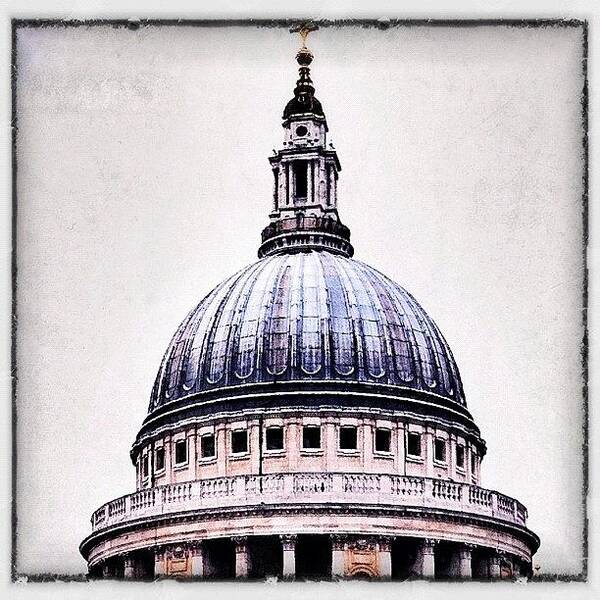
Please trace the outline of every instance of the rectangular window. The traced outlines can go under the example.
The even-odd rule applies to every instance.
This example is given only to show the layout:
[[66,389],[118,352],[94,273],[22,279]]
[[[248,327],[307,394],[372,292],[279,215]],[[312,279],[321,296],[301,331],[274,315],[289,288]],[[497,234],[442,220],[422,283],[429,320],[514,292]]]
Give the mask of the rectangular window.
[[303,449],[320,449],[321,445],[321,432],[320,427],[316,426],[305,426],[303,429]]
[[307,169],[308,161],[294,161],[294,168],[295,192],[296,199],[302,199],[306,200],[307,196],[307,184],[308,176]]
[[446,443],[445,439],[437,438],[434,443],[434,459],[439,462],[446,463]]
[[182,464],[187,462],[187,440],[183,439],[185,440],[180,440],[175,443],[175,464]]
[[143,456],[142,467],[143,477],[147,477],[149,473],[149,457],[147,454]]
[[380,452],[389,453],[391,450],[391,431],[387,429],[383,429],[377,428],[375,434],[375,451]]
[[270,427],[266,429],[266,450],[283,450],[284,446],[283,439],[283,428],[279,427]]
[[465,447],[461,445],[457,445],[456,448],[456,466],[459,468],[464,468],[465,464]]
[[236,430],[231,432],[231,452],[235,454],[248,453],[248,439],[246,430]]
[[216,456],[215,447],[215,438],[214,434],[207,434],[201,436],[200,441],[200,450],[201,458],[211,458]]
[[339,448],[342,450],[357,450],[357,428],[353,426],[342,426],[339,431]]
[[408,432],[407,437],[407,454],[413,456],[421,457],[421,434],[414,432]]
[[165,448],[161,447],[156,449],[155,455],[155,459],[156,471],[161,471],[165,466],[165,454],[164,449]]

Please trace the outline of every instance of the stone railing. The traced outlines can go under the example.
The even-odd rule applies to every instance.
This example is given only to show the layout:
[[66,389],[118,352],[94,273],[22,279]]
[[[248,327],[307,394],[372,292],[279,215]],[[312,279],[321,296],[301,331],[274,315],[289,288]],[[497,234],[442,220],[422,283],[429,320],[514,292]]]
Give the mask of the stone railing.
[[262,504],[303,504],[320,503],[386,505],[445,509],[490,517],[525,526],[527,515],[526,508],[516,500],[493,491],[467,484],[438,479],[396,475],[353,473],[280,473],[265,475],[245,475],[208,479],[165,485],[136,492],[109,502],[94,512],[91,520],[93,531],[123,523],[134,519],[200,509],[251,506]]

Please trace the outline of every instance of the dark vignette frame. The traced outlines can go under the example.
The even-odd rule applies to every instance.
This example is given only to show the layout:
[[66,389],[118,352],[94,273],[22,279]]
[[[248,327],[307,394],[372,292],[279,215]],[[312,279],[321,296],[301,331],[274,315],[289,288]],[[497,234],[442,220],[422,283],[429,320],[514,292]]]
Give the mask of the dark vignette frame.
[[583,329],[580,354],[581,364],[583,412],[582,433],[582,467],[583,483],[581,493],[582,506],[584,514],[582,550],[582,571],[575,576],[556,574],[541,575],[534,578],[533,582],[563,581],[588,582],[589,520],[588,508],[589,478],[589,382],[588,293],[589,279],[587,253],[589,238],[589,142],[588,137],[589,115],[588,68],[589,43],[588,38],[589,24],[587,20],[571,19],[392,19],[350,19],[328,20],[283,19],[114,19],[66,20],[46,19],[11,19],[11,98],[12,232],[12,255],[11,259],[12,279],[11,348],[12,418],[11,436],[12,466],[11,481],[12,485],[11,526],[11,581],[24,580],[35,582],[60,581],[89,581],[86,574],[71,576],[51,573],[31,575],[17,572],[17,534],[18,528],[17,505],[17,403],[18,369],[16,357],[17,313],[16,293],[17,289],[17,148],[18,128],[17,103],[17,34],[19,29],[57,27],[111,27],[129,29],[134,31],[142,27],[160,26],[229,27],[249,26],[262,28],[293,28],[308,22],[315,23],[319,28],[338,27],[358,27],[385,30],[398,27],[455,27],[464,28],[498,26],[526,28],[562,27],[582,29],[582,64],[583,86],[580,99],[582,114],[581,118],[583,171],[582,212],[581,216],[583,225],[582,248],[583,277],[581,314]]

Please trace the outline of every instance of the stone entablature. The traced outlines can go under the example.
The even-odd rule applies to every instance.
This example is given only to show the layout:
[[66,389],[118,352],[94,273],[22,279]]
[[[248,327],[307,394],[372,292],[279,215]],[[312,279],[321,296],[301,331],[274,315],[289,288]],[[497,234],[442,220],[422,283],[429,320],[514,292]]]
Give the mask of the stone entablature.
[[425,508],[429,510],[445,510],[486,517],[525,527],[528,512],[520,502],[502,494],[473,485],[456,483],[439,479],[380,474],[342,473],[278,473],[273,475],[225,477],[161,486],[127,495],[107,503],[94,512],[91,520],[93,532],[143,518],[160,515],[205,509],[275,505],[300,505],[318,503],[357,505],[378,505],[383,512],[385,506]]
[[[324,414],[305,412],[300,416],[283,416],[267,415],[263,419],[246,413],[206,420],[157,433],[137,447],[135,458],[138,490],[160,485],[224,476],[313,471],[326,472],[343,471],[367,473],[382,473],[429,477],[438,477],[458,482],[479,484],[480,464],[485,447],[481,441],[459,428],[437,422],[399,417],[389,417],[332,413]],[[318,448],[304,448],[304,427],[318,427],[320,440]],[[355,429],[356,449],[342,449],[340,439],[341,429]],[[268,429],[281,429],[282,449],[268,449]],[[232,432],[246,432],[246,448],[244,452],[233,452]],[[380,434],[389,440],[389,451],[378,450],[376,437]],[[185,460],[177,462],[176,445],[185,444]],[[410,448],[409,435],[414,436],[420,455]],[[208,456],[203,448],[204,443],[211,443],[215,451]]]

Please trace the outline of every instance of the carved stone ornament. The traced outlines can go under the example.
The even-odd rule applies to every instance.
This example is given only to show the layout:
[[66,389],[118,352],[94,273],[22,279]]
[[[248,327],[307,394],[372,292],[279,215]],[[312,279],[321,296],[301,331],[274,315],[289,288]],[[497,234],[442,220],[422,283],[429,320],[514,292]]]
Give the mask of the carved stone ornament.
[[297,541],[297,535],[289,534],[281,535],[280,536],[283,551],[291,551],[295,550],[296,545]]
[[347,536],[339,534],[331,534],[332,548],[334,550],[344,550],[347,540]]
[[370,551],[375,549],[375,538],[358,538],[349,543],[349,547],[356,550]]
[[248,540],[247,536],[236,536],[231,539],[235,545],[235,553],[243,553],[247,552],[247,544]]

